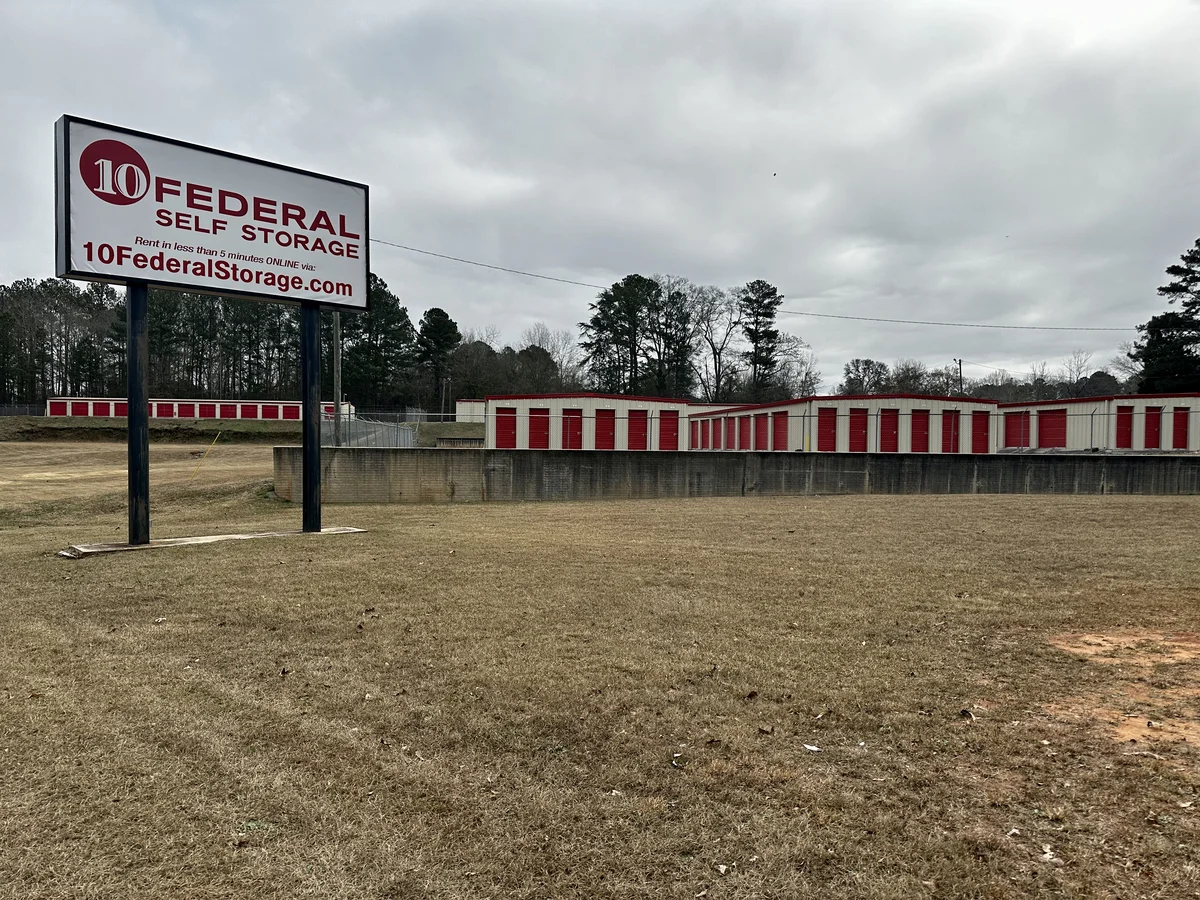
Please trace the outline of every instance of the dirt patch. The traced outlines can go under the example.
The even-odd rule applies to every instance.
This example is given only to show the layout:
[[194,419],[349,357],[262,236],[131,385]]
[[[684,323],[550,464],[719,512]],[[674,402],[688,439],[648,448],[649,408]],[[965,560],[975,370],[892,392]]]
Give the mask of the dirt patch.
[[1200,635],[1195,632],[1174,632],[1166,633],[1135,629],[1104,633],[1097,632],[1059,635],[1051,639],[1051,644],[1067,652],[1104,664],[1141,666],[1149,668],[1159,664],[1188,662],[1200,659]]
[[1160,632],[1132,629],[1119,631],[1059,635],[1051,639],[1052,646],[1102,665],[1124,667],[1131,673],[1128,677],[1097,689],[1095,693],[1048,705],[1046,710],[1057,718],[1069,721],[1087,721],[1099,726],[1114,740],[1133,745],[1186,744],[1200,748],[1200,682],[1196,668],[1187,664],[1200,660],[1200,636],[1193,632]]
[[1063,720],[1092,722],[1104,726],[1112,738],[1121,742],[1138,743],[1168,743],[1185,742],[1200,747],[1200,720],[1195,715],[1155,718],[1156,713],[1152,708],[1133,712],[1128,711],[1129,707],[1117,708],[1100,705],[1096,698],[1077,698],[1047,707],[1054,716]]

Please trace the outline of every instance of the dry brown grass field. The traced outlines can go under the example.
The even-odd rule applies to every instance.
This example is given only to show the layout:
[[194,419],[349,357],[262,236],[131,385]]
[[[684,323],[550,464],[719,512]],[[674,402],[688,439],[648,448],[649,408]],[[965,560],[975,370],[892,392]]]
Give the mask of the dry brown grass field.
[[[1200,555],[1196,551],[1200,497],[844,497],[456,506],[325,507],[325,523],[369,528],[368,534],[273,539],[65,560],[54,554],[70,543],[122,539],[125,523],[123,454],[120,445],[0,445],[0,896],[25,898],[208,897],[418,898],[1195,897],[1200,890]],[[191,482],[198,445],[151,448],[155,537],[299,527],[299,509],[271,499],[269,449],[219,446]]]

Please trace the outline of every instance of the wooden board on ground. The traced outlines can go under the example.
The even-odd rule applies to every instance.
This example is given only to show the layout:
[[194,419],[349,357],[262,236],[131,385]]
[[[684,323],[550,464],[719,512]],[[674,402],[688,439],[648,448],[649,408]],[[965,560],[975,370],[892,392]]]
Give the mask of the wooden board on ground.
[[[262,538],[298,536],[306,533],[300,530],[276,531],[153,539],[148,544],[106,543],[72,545],[59,552],[60,557],[78,559],[108,553],[208,544],[225,541],[238,541]],[[319,534],[338,534],[363,533],[365,529],[343,526],[324,527]]]

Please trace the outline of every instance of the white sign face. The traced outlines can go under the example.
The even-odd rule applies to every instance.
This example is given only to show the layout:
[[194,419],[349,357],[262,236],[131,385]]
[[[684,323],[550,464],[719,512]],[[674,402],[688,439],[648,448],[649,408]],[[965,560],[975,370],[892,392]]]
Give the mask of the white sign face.
[[366,309],[368,273],[368,188],[363,185],[64,115],[56,126],[57,275],[106,282],[144,281],[178,289],[289,302],[313,301],[330,307]]

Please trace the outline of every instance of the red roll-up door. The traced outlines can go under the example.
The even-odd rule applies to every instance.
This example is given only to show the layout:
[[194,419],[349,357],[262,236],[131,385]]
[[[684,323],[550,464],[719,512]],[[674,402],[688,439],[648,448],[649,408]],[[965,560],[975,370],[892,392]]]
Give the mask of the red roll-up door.
[[70,415],[73,417],[85,417],[89,416],[89,403],[86,401],[71,401],[70,406]]
[[751,449],[751,416],[740,416],[738,419],[738,427],[739,431],[738,438],[738,450],[747,450]]
[[700,424],[700,445],[701,449],[709,449],[710,445],[710,424],[709,420],[702,420]]
[[1184,450],[1188,448],[1190,407],[1175,407],[1173,413],[1172,448]]
[[1038,432],[1038,448],[1067,448],[1067,409],[1056,409],[1046,410],[1038,410],[1037,418]]
[[183,418],[196,418],[195,408],[195,404],[191,403],[180,403],[177,412],[178,417]]
[[110,403],[107,401],[95,401],[93,404],[93,415],[100,417],[108,417],[110,414]]
[[127,417],[127,401],[123,402],[119,401],[114,403],[114,417]]
[[1144,449],[1161,449],[1161,407],[1145,407],[1145,426]]
[[[258,404],[240,404],[240,417],[243,419],[253,419],[258,418]],[[332,408],[330,408],[330,415],[332,415]]]
[[868,446],[868,423],[869,411],[864,408],[850,408],[849,413],[849,452],[867,452]]
[[513,408],[497,408],[496,413],[496,448],[501,449],[515,449],[517,445],[517,410]]
[[[272,404],[264,404],[262,407],[262,419],[279,419],[279,406]],[[183,411],[185,404],[180,404],[180,417],[184,417]]]
[[724,429],[724,420],[715,418],[712,422],[712,443],[713,449],[718,450],[722,449],[722,441]]
[[769,450],[769,416],[766,414],[758,414],[754,416],[754,449],[761,451]]
[[911,412],[911,435],[910,444],[912,453],[929,453],[929,429],[930,411],[923,409],[916,409]]
[[958,410],[942,410],[942,453],[958,453],[961,447],[960,434],[960,414]]
[[628,450],[646,450],[648,445],[647,441],[648,433],[647,410],[630,410],[628,414],[628,437],[627,446]]
[[583,409],[572,408],[563,410],[562,421],[562,448],[566,450],[583,450]]
[[1116,449],[1132,449],[1133,443],[1133,428],[1134,406],[1118,406],[1116,424]]
[[156,417],[161,418],[174,418],[175,412],[175,403],[168,403],[160,402],[156,404]]
[[615,450],[615,409],[598,409],[596,413],[596,434],[595,445],[597,450]]
[[1004,413],[1004,432],[1005,448],[1028,448],[1030,444],[1030,437],[1031,419],[1029,411],[1016,411]]
[[220,404],[220,419],[237,419],[237,404]]
[[880,410],[880,452],[899,453],[899,409],[889,409]]
[[773,432],[772,449],[776,451],[784,451],[788,450],[788,414],[785,410],[773,414],[772,420]]
[[971,453],[976,454],[986,454],[990,452],[990,426],[991,414],[986,411],[973,411],[972,416],[972,432]]
[[529,413],[529,449],[549,449],[550,443],[550,410],[546,408],[530,408]]
[[666,410],[661,412],[659,422],[659,450],[666,451],[673,451],[678,450],[679,440],[679,415],[677,411]]
[[56,401],[58,400],[49,402],[49,416],[67,416],[67,401]]
[[819,452],[836,452],[837,408],[818,408],[818,433],[817,448]]
[[698,420],[691,420],[689,430],[689,448],[696,449],[700,447],[700,424]]

